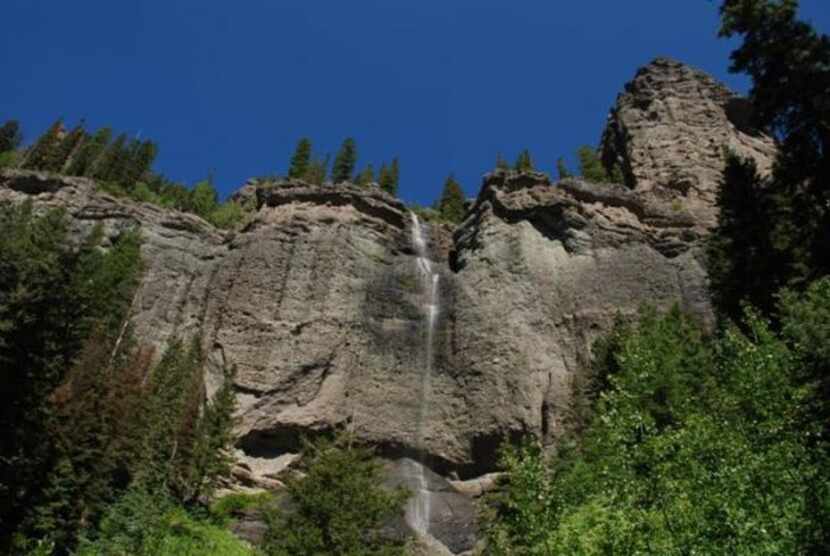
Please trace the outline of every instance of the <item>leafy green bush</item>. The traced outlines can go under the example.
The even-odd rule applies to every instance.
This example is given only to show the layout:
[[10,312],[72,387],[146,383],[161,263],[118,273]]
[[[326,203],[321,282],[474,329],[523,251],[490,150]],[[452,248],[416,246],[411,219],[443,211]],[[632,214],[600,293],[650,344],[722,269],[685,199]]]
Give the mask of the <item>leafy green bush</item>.
[[560,453],[552,463],[546,463],[539,449],[505,450],[502,460],[509,477],[504,498],[498,502],[498,517],[489,532],[492,554],[803,554],[821,537],[823,498],[812,493],[827,493],[826,456],[817,457],[811,448],[817,427],[804,419],[802,409],[812,390],[799,379],[798,361],[790,347],[751,311],[745,318],[746,335],[732,327],[708,339],[694,323],[676,311],[664,316],[646,313],[639,324],[615,340],[611,354],[615,368],[607,375],[608,388],[597,399],[595,415],[578,445]]
[[368,449],[356,446],[349,436],[341,436],[333,441],[324,439],[313,443],[305,442],[304,459],[306,463],[305,476],[289,481],[287,486],[293,508],[276,510],[267,514],[269,528],[265,540],[264,549],[269,556],[314,556],[327,555],[350,556],[394,556],[403,554],[403,545],[384,539],[378,530],[383,523],[401,512],[408,494],[402,490],[390,491],[381,486],[380,464]]
[[246,556],[254,554],[254,550],[235,537],[228,531],[203,518],[199,518],[187,512],[171,499],[137,488],[129,491],[112,507],[102,521],[97,538],[84,540],[76,553],[77,556],[199,556],[207,554],[221,556]]
[[219,205],[207,215],[207,220],[216,227],[224,229],[233,229],[242,223],[247,213],[245,209],[240,204],[229,201]]
[[264,509],[274,502],[274,495],[270,492],[261,492],[259,493],[235,493],[226,495],[219,498],[212,503],[209,510],[212,517],[219,522],[224,522],[234,514],[243,510],[254,508],[257,509]]

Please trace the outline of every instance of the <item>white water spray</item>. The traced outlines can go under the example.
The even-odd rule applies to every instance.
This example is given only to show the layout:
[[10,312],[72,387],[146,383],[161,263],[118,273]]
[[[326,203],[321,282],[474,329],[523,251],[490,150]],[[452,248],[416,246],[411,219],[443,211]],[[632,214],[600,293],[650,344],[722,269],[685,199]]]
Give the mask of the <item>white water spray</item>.
[[[439,311],[439,298],[438,293],[439,273],[433,272],[431,263],[427,255],[426,240],[423,229],[417,216],[412,212],[412,243],[416,253],[419,278],[423,297],[422,305],[426,318],[425,359],[421,376],[421,387],[417,426],[417,448],[424,453],[424,435],[431,391],[431,379],[433,359],[433,344],[434,330]],[[424,471],[426,466],[420,465],[417,472],[417,489],[409,503],[406,513],[407,521],[414,530],[422,534],[427,534],[429,529],[432,495],[428,488],[427,480]]]

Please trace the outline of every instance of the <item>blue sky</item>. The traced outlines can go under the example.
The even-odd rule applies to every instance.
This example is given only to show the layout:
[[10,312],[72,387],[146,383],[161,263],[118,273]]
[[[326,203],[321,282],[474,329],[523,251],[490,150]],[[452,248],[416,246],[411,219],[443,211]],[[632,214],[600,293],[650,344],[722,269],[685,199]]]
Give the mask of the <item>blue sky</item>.
[[[226,195],[252,176],[284,172],[298,137],[311,136],[317,152],[332,152],[350,135],[357,139],[361,164],[401,158],[401,198],[426,204],[437,198],[447,173],[454,172],[470,196],[478,192],[481,175],[492,167],[498,151],[513,159],[521,148],[530,148],[539,167],[552,172],[557,156],[572,158],[576,146],[597,143],[610,105],[637,68],[658,55],[670,56],[708,71],[737,90],[746,91],[747,79],[726,73],[732,43],[716,38],[719,2],[703,0],[562,1],[538,0],[251,0],[117,0],[6,0],[0,42],[0,120],[19,118],[30,141],[60,115],[71,124],[84,117],[91,128],[104,126],[155,139],[161,146],[155,169],[190,184],[213,172],[219,190]],[[827,0],[802,0],[801,13],[824,33],[830,28]]]

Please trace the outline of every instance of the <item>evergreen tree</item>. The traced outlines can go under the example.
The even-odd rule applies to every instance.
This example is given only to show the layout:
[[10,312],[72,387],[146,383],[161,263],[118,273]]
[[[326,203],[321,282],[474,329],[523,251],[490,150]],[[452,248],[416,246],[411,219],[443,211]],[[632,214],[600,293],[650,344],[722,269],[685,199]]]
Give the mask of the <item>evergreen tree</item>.
[[[771,180],[764,184],[757,182],[753,189],[762,198],[755,202],[764,207],[765,226],[754,239],[754,252],[766,260],[761,263],[769,272],[746,283],[745,296],[756,301],[765,310],[773,306],[776,288],[784,284],[800,290],[817,278],[830,273],[830,189],[826,186],[830,171],[830,103],[826,103],[827,85],[830,80],[830,37],[816,32],[810,25],[796,19],[797,1],[774,2],[765,0],[726,0],[721,7],[722,23],[720,34],[727,37],[739,36],[743,41],[731,55],[731,71],[747,73],[753,81],[749,96],[757,124],[773,133],[780,142]],[[715,269],[716,273],[726,271],[725,275],[715,277],[717,282],[738,284],[751,269],[732,265]],[[747,176],[727,169],[726,179],[744,180]],[[726,207],[722,218],[730,220],[729,211],[738,211],[739,207]],[[742,260],[741,253],[724,253],[724,257]],[[724,237],[725,244],[733,240]],[[753,240],[747,236],[745,244]]]
[[564,158],[561,157],[557,159],[557,170],[559,175],[559,179],[561,180],[572,176],[568,169]]
[[52,151],[51,156],[48,157],[45,169],[54,172],[62,172],[67,163],[76,151],[86,135],[82,121],[61,139]]
[[716,304],[723,313],[736,321],[743,313],[742,302],[748,302],[766,314],[771,314],[774,304],[776,292],[785,285],[781,270],[786,268],[789,261],[785,254],[777,250],[768,231],[774,217],[767,188],[758,175],[754,161],[740,159],[731,153],[728,157],[717,199],[719,211],[718,225],[709,238],[707,251],[710,285]]
[[309,170],[311,164],[312,146],[310,139],[306,138],[302,138],[298,142],[293,155],[291,159],[288,174],[289,178],[301,179],[305,178]]
[[465,199],[463,190],[452,174],[446,180],[444,186],[439,202],[438,209],[442,218],[453,223],[459,223],[463,220],[465,213],[464,203]]
[[132,178],[134,181],[143,180],[147,174],[151,171],[152,166],[158,153],[158,147],[153,141],[147,140],[142,142],[135,152],[132,161]]
[[192,190],[190,207],[192,212],[206,219],[218,206],[218,195],[210,179],[206,179],[197,183]]
[[579,160],[580,173],[585,180],[596,183],[604,183],[610,181],[596,150],[588,145],[583,145],[577,151],[577,156]]
[[20,131],[19,122],[16,120],[7,120],[0,129],[0,153],[16,150],[22,144],[22,135]]
[[126,145],[127,138],[126,134],[121,133],[116,138],[107,148],[93,168],[94,172],[92,177],[106,181],[117,181],[121,176],[127,160]]
[[312,160],[306,173],[304,176],[304,180],[313,185],[323,185],[327,177],[330,159],[330,155],[326,155],[325,157],[316,157]]
[[390,187],[390,182],[389,169],[386,163],[382,163],[380,168],[378,172],[378,184],[382,190],[387,191]]
[[23,164],[23,168],[27,169],[40,170],[47,169],[50,161],[54,159],[55,150],[59,148],[60,144],[60,138],[63,128],[63,124],[62,119],[58,119],[39,137],[37,141],[30,149]]
[[381,465],[368,449],[357,446],[353,438],[342,436],[332,441],[305,442],[303,459],[306,469],[303,477],[289,480],[287,487],[295,510],[287,512],[276,510],[267,515],[268,530],[264,540],[264,551],[269,556],[310,556],[323,555],[364,556],[397,556],[405,554],[403,545],[380,534],[382,526],[401,511],[408,494],[402,490],[388,491],[382,486]]
[[385,164],[382,165],[379,173],[378,182],[381,189],[393,196],[397,196],[398,186],[398,172],[397,159],[394,159],[390,167]]
[[367,186],[375,181],[373,168],[372,164],[368,164],[359,174],[356,179],[356,185]]
[[496,158],[496,168],[503,170],[509,170],[510,168],[509,164],[502,154],[503,153],[499,152]]
[[81,176],[89,176],[93,171],[95,163],[106,149],[110,141],[112,132],[110,128],[105,127],[100,129],[90,138],[84,140],[76,155],[72,160],[67,171],[68,175]]
[[530,171],[534,170],[534,166],[531,157],[530,153],[528,149],[523,149],[520,153],[515,163],[515,170],[521,172]]
[[352,181],[357,159],[357,152],[355,140],[352,137],[345,139],[335,158],[334,164],[332,170],[332,180],[335,184]]

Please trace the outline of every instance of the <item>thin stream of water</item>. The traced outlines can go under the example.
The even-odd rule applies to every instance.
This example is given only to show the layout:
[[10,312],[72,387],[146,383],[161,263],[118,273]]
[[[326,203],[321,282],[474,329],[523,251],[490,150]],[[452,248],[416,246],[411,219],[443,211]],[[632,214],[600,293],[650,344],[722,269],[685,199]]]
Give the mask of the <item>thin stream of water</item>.
[[[425,359],[421,376],[421,388],[418,413],[417,432],[417,447],[423,454],[424,448],[424,436],[431,395],[431,381],[433,358],[433,342],[435,325],[440,311],[438,289],[440,275],[432,270],[432,266],[427,254],[427,242],[423,228],[417,216],[412,212],[412,241],[417,257],[416,262],[423,295],[422,309],[426,317]],[[425,466],[418,467],[417,475],[418,487],[411,500],[406,512],[406,519],[413,529],[423,534],[428,534],[432,497],[424,474]]]

